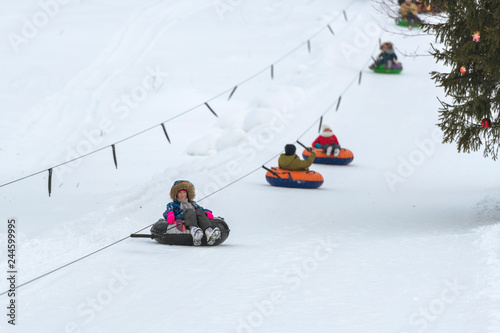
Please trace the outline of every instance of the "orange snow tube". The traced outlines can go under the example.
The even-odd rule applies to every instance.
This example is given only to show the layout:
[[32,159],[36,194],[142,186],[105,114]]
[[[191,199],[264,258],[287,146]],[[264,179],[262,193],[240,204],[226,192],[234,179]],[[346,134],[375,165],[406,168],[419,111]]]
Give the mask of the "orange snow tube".
[[[323,164],[342,165],[346,165],[352,162],[354,157],[352,152],[348,149],[341,148],[337,157],[326,155],[322,149],[316,149],[316,157],[313,163]],[[310,152],[305,148],[302,154],[304,159],[306,159],[310,156]]]
[[317,188],[321,186],[324,181],[323,177],[320,173],[313,171],[292,171],[279,168],[273,166],[266,174],[266,179],[268,183],[274,186],[288,187],[301,188]]

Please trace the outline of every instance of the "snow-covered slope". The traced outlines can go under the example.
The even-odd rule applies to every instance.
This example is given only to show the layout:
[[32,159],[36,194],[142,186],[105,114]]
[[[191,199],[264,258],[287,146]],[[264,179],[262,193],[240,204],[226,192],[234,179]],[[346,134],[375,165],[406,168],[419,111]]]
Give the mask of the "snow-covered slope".
[[[424,54],[434,37],[396,28],[379,10],[375,2],[365,0],[339,1],[150,1],[69,1],[63,4],[54,0],[51,8],[35,2],[3,4],[1,28],[3,32],[1,62],[7,65],[0,81],[3,116],[0,128],[1,184],[42,171],[42,173],[0,188],[0,203],[3,219],[17,218],[18,285],[36,279],[18,289],[16,328],[2,320],[2,330],[29,332],[497,332],[500,328],[500,253],[499,240],[500,184],[495,162],[483,158],[480,153],[458,154],[452,145],[442,145],[437,123],[438,98],[446,98],[428,77],[431,70],[446,70],[429,56],[411,57],[412,53]],[[198,203],[226,219],[232,231],[224,245],[213,248],[163,246],[151,240],[126,238],[130,233],[144,229],[161,217],[175,179],[189,179],[196,185]],[[285,144],[298,140],[308,145],[316,138],[321,115],[345,147],[353,151],[356,159],[348,166],[312,165],[326,180],[318,190],[275,188],[266,183],[261,165],[274,166]],[[401,75],[376,75],[366,68],[378,51],[379,40],[395,42],[404,69]],[[47,11],[53,8],[48,22],[27,39],[25,23]],[[53,169],[52,196],[47,196],[48,168],[103,147],[98,153]],[[6,270],[7,228],[0,233],[1,265]],[[116,244],[43,277],[35,278],[120,240]],[[117,169],[109,145],[116,143]],[[13,45],[13,33],[27,40]],[[167,142],[160,124],[165,125],[172,143]],[[11,299],[5,293],[0,298],[5,305]],[[203,103],[207,102],[217,114],[216,118]],[[121,141],[148,128],[143,134]]]

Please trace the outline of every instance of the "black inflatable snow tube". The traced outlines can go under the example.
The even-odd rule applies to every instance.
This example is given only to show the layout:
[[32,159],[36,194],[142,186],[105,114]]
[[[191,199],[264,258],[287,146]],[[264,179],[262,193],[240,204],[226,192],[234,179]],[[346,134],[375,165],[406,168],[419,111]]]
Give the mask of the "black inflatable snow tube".
[[[175,224],[171,225],[167,223],[165,219],[160,219],[152,226],[151,230],[151,234],[158,243],[170,245],[193,245],[193,240],[189,230],[179,231]],[[211,246],[216,246],[221,244],[228,238],[230,230],[227,224],[222,217],[214,217],[213,221],[214,227],[218,227],[221,231],[221,237]],[[204,234],[202,241],[202,246],[207,246],[207,240]]]

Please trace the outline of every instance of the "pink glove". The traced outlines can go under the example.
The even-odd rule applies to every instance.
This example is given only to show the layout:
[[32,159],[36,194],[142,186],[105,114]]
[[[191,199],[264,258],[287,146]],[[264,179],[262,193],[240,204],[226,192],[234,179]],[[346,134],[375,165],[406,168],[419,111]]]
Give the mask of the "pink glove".
[[173,212],[174,211],[171,211],[167,213],[167,223],[170,224],[174,224],[175,222],[175,216]]
[[207,214],[208,219],[212,220],[214,217],[211,211],[206,211],[206,216]]

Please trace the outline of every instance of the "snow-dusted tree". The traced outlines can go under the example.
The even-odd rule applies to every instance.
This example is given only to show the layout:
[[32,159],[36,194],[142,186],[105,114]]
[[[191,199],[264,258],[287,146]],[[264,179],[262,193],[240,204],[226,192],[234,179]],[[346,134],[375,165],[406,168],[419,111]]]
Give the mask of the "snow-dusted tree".
[[438,85],[444,89],[446,95],[452,99],[448,103],[443,102],[440,111],[440,122],[438,126],[442,129],[444,136],[444,142],[456,142],[458,151],[463,152],[477,151],[483,147],[483,153],[485,157],[497,158],[500,144],[500,120],[499,116],[500,104],[500,0],[434,0],[430,3],[439,8],[445,8],[446,14],[441,23],[426,25],[423,30],[436,33],[436,40],[442,45],[442,49],[433,48],[432,56],[450,67],[450,73],[431,72],[432,77]]

